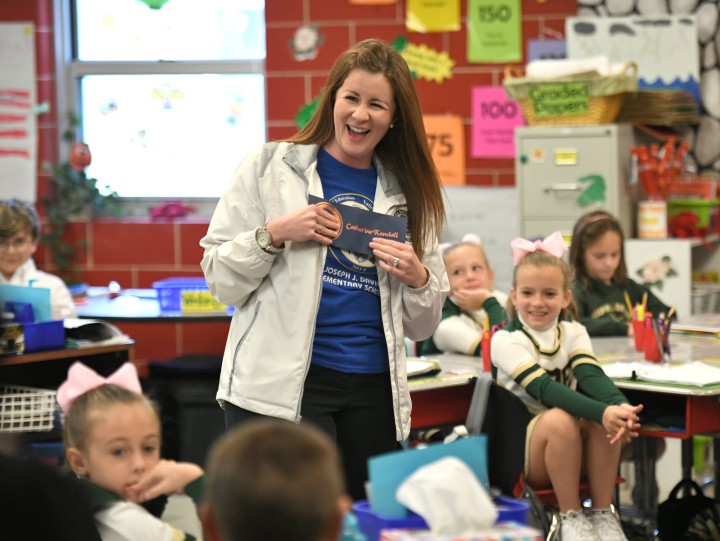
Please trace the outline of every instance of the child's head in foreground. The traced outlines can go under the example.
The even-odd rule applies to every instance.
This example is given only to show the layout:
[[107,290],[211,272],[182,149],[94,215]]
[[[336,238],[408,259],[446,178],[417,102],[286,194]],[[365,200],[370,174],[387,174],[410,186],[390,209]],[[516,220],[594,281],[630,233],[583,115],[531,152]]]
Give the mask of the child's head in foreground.
[[159,417],[153,403],[143,395],[134,365],[127,363],[106,379],[81,363],[77,362],[70,367],[67,380],[58,389],[57,400],[65,414],[63,435],[67,461],[74,473],[128,501],[138,501],[138,494],[134,487],[142,475],[156,465],[160,459],[161,434]]
[[478,236],[471,234],[466,234],[461,241],[453,244],[442,244],[440,248],[450,284],[450,292],[466,289],[470,290],[481,289],[492,290],[494,283],[494,272],[491,268],[484,249]]
[[0,201],[0,272],[9,280],[17,270],[29,260],[36,250],[40,231],[40,222],[36,210],[31,204],[15,199]]
[[536,331],[544,331],[554,326],[558,320],[570,319],[574,309],[571,290],[573,278],[572,270],[561,257],[567,247],[560,233],[555,232],[543,240],[531,241],[519,237],[512,241],[514,271],[508,309],[510,317],[520,316],[524,323]]
[[619,221],[612,215],[604,211],[599,210],[587,213],[578,220],[574,227],[569,257],[571,265],[574,269],[576,278],[581,281],[586,288],[590,286],[590,280],[596,280],[606,285],[614,284],[622,288],[626,288],[628,277],[624,254],[624,235]]
[[265,541],[269,539],[295,541],[333,541],[338,538],[344,515],[351,503],[346,495],[338,451],[334,442],[320,430],[310,425],[272,419],[262,419],[241,424],[227,433],[212,447],[207,464],[206,496],[201,513],[207,538],[214,541]]

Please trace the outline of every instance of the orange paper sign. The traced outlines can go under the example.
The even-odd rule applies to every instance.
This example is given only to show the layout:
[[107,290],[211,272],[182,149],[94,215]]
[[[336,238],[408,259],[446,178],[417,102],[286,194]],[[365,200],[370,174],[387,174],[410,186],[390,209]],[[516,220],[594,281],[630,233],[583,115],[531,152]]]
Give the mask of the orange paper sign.
[[466,185],[465,168],[465,146],[464,129],[462,118],[456,115],[425,115],[423,119],[428,141],[434,162],[440,174],[443,184],[448,185]]

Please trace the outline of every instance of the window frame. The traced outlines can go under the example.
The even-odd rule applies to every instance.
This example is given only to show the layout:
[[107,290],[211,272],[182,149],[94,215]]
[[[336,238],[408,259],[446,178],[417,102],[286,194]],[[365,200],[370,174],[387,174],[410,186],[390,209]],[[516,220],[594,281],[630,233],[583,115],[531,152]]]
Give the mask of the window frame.
[[[142,75],[165,74],[173,75],[214,74],[258,74],[263,76],[264,93],[267,98],[267,81],[265,64],[265,59],[254,59],[203,61],[194,60],[170,61],[85,61],[75,60],[76,43],[74,42],[73,21],[74,0],[54,0],[55,63],[57,116],[59,149],[59,156],[69,156],[71,143],[63,139],[63,133],[68,129],[67,120],[67,113],[81,111],[80,81],[84,75]],[[188,203],[196,209],[192,217],[210,217],[215,209],[219,197],[192,197],[176,198],[169,197],[121,197],[120,203],[123,216],[149,216],[149,209],[170,199]],[[265,103],[265,142],[268,138],[267,104],[266,98]],[[82,140],[82,128],[78,127],[78,135]]]

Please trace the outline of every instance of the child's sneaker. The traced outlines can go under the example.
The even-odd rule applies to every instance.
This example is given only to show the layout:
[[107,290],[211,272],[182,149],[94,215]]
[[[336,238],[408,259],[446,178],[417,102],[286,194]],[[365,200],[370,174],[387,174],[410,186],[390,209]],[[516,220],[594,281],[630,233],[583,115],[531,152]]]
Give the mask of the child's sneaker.
[[620,521],[610,507],[603,509],[592,509],[588,511],[589,520],[596,533],[597,538],[603,541],[628,541],[624,533]]
[[581,510],[560,513],[560,541],[599,541],[592,524]]

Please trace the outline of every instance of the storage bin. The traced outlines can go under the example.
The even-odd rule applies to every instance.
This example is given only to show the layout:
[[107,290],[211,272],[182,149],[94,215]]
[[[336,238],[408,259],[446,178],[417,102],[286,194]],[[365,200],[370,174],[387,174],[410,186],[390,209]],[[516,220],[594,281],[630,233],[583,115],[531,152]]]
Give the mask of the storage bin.
[[165,315],[178,315],[191,313],[198,314],[221,314],[228,313],[228,309],[225,305],[218,302],[212,297],[204,277],[174,277],[152,283],[153,287],[156,291],[161,313]]
[[718,219],[719,206],[720,200],[716,199],[671,199],[667,201],[668,211],[668,222],[682,213],[687,212],[699,217],[695,227],[700,228],[707,228],[707,233],[714,233],[718,231],[718,227],[720,223]]
[[48,431],[53,430],[56,407],[56,391],[37,388],[12,385],[0,384],[0,432],[29,432]]
[[570,126],[593,125],[612,123],[618,115],[628,93],[638,91],[637,64],[628,61],[621,74],[602,76],[596,72],[578,74],[550,79],[526,78],[524,73],[511,66],[506,66],[503,84],[506,94],[519,102],[528,126]]
[[[358,524],[361,530],[367,537],[367,541],[379,541],[383,530],[396,529],[423,530],[428,528],[426,521],[419,515],[410,511],[406,518],[390,518],[381,516],[373,511],[368,501],[359,501],[353,505],[353,510],[358,520]],[[529,504],[521,500],[517,500],[503,496],[498,496],[494,501],[498,509],[498,516],[497,523],[512,522],[526,525]]]
[[61,349],[65,347],[65,332],[63,320],[53,320],[33,323],[7,323],[0,326],[0,355],[29,353],[46,350]]

